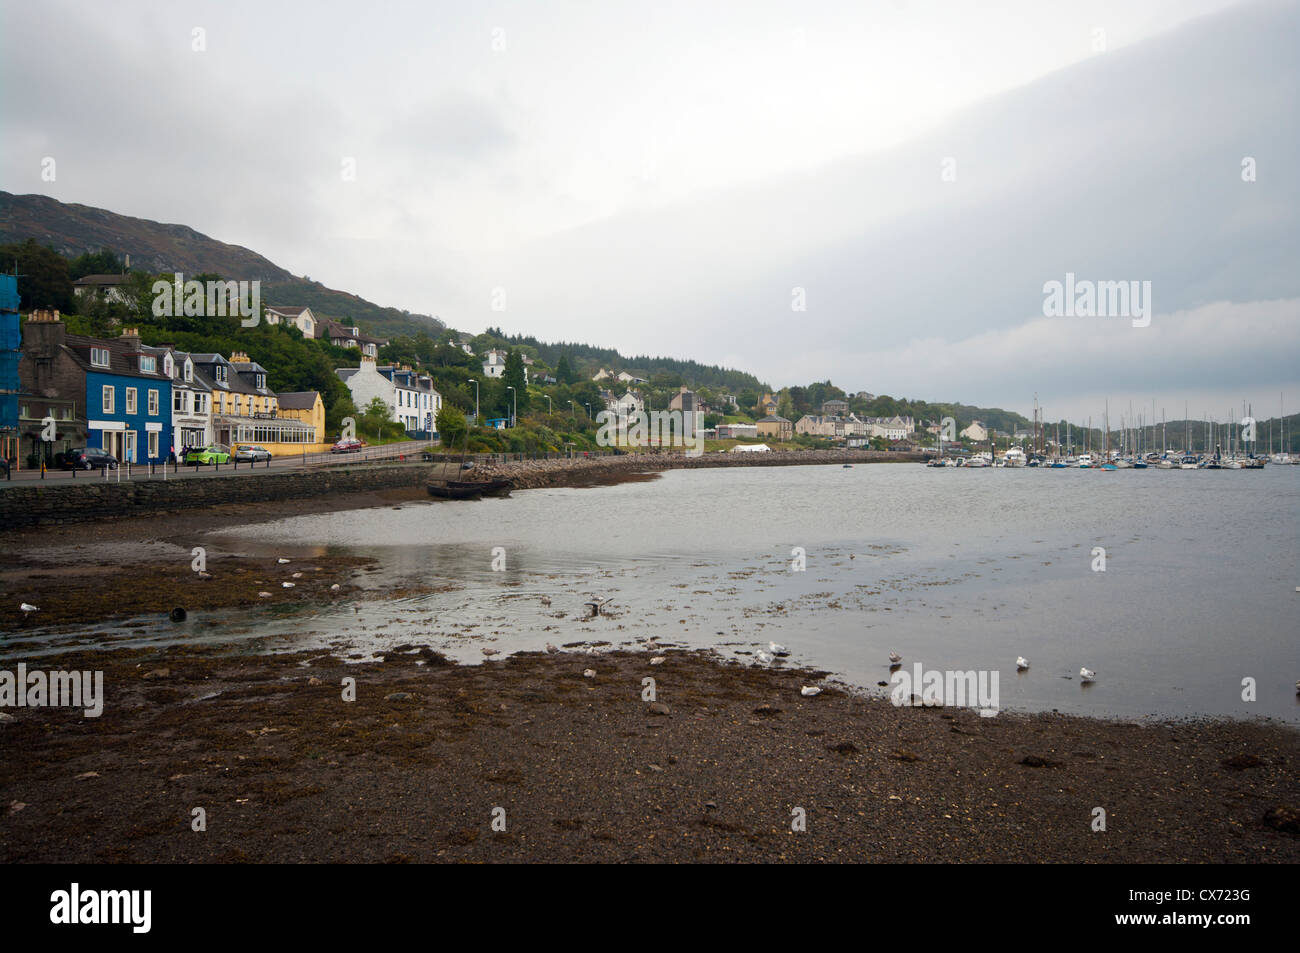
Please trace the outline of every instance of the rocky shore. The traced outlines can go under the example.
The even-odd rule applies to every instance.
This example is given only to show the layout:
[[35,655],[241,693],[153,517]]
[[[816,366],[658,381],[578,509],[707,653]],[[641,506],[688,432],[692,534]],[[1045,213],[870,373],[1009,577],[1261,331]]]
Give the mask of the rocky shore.
[[[255,656],[183,648],[72,654],[42,662],[48,668],[103,670],[106,702],[99,719],[63,708],[10,709],[0,721],[0,861],[15,862],[529,862],[631,861],[1295,863],[1300,860],[1300,735],[1285,726],[1243,722],[1126,723],[1053,715],[980,716],[968,710],[901,708],[840,689],[816,671],[725,664],[705,654],[659,650],[590,654],[581,648],[458,667],[426,647],[408,644],[379,658],[352,662],[322,654]],[[655,678],[656,701],[643,699],[646,677]],[[815,698],[800,695],[802,685],[823,686]],[[355,679],[355,701],[345,700],[347,679]]]

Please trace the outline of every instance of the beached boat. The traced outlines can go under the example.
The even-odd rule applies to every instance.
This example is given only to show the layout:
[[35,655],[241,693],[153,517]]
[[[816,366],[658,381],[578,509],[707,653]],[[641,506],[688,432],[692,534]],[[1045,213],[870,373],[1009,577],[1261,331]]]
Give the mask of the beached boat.
[[483,494],[480,484],[472,484],[461,481],[434,481],[427,484],[427,491],[433,497],[443,499],[466,500],[480,499]]

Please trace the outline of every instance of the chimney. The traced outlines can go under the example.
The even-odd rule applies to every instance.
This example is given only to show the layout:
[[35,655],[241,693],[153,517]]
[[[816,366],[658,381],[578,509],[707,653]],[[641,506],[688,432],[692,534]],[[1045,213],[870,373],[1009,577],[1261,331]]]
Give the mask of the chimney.
[[248,355],[243,352],[232,352],[229,360],[231,364],[246,363],[250,363]]
[[123,342],[132,350],[138,350],[140,346],[141,342],[140,336],[137,328],[125,328],[120,336]]
[[60,320],[58,311],[33,311],[23,326],[23,360],[19,366],[26,365],[31,374],[31,388],[33,393],[48,397],[53,394],[53,370],[61,349],[65,342],[66,327]]

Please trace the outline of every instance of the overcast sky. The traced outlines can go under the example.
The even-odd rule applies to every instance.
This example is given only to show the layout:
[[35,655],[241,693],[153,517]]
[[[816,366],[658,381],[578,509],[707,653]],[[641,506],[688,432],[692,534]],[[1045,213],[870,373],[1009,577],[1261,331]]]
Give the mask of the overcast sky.
[[[967,2],[512,3],[8,3],[0,16],[0,186],[190,227],[257,251],[296,273],[475,332],[486,327],[738,366],[779,386],[829,378],[847,389],[1029,410],[1036,392],[1050,415],[1100,416],[1103,401],[1221,417],[1251,400],[1257,416],[1300,407],[1300,2],[1211,0],[1003,1],[995,12]],[[1123,318],[1043,316],[1043,284],[1069,272],[1081,279],[1151,281],[1153,312],[1147,328]],[[57,181],[41,181],[44,156],[57,159]],[[1242,181],[1244,158],[1254,158],[1255,181]]]

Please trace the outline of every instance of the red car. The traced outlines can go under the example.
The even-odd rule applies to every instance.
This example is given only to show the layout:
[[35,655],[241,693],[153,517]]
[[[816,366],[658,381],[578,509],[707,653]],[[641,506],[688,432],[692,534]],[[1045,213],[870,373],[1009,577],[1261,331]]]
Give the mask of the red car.
[[367,445],[365,441],[350,438],[348,439],[342,439],[331,446],[331,453],[341,453],[358,452]]

